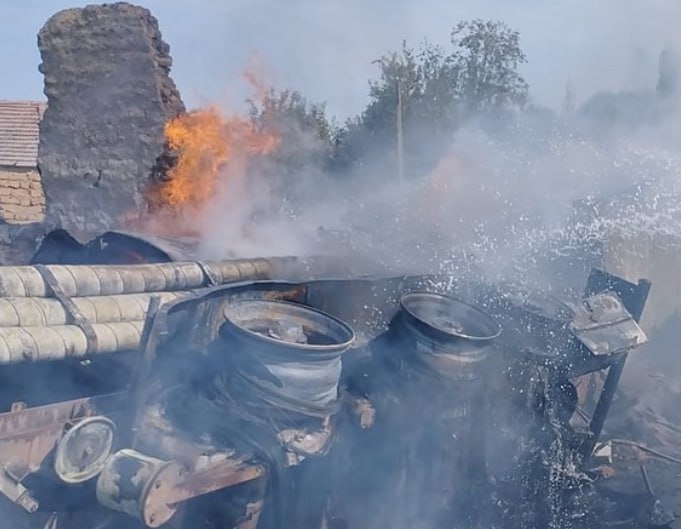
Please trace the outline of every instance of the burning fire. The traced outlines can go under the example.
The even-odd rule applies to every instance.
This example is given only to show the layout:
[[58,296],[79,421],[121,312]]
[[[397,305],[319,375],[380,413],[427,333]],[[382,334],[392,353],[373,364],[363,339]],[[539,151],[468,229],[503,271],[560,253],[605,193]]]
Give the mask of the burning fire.
[[271,153],[277,146],[279,139],[274,132],[258,130],[250,120],[238,117],[226,118],[215,108],[211,107],[182,115],[168,122],[165,128],[165,136],[170,147],[178,156],[176,164],[170,169],[167,180],[157,189],[158,199],[162,207],[169,207],[177,211],[199,212],[218,191],[220,179],[225,175],[232,177],[237,173],[243,173],[249,159],[256,155]]
[[[199,235],[203,221],[213,205],[221,204],[229,188],[233,194],[238,194],[247,175],[250,162],[256,157],[274,152],[280,141],[279,129],[257,123],[247,116],[229,116],[212,106],[180,115],[166,123],[164,133],[168,151],[153,170],[158,179],[148,188],[145,198],[146,212],[132,211],[121,217],[122,225],[127,228],[163,236]],[[252,65],[243,74],[256,95],[256,99],[263,101],[267,92],[262,69]],[[241,200],[238,195],[233,200]]]

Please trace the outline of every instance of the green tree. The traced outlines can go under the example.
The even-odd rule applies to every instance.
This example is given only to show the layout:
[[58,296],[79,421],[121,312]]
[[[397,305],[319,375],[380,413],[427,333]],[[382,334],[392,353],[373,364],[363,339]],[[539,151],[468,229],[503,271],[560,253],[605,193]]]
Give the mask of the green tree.
[[286,199],[287,208],[294,211],[303,200],[310,187],[310,182],[317,179],[327,171],[333,159],[338,129],[331,120],[327,119],[325,104],[311,103],[296,90],[277,91],[271,88],[259,101],[248,100],[249,115],[253,124],[261,130],[273,133],[278,137],[279,143],[272,153],[257,160],[257,171],[265,175],[281,197]]
[[405,127],[427,122],[429,127],[451,128],[456,120],[456,107],[459,99],[460,83],[460,70],[452,55],[447,55],[443,49],[424,40],[418,52],[404,43],[401,52],[387,55],[376,61],[380,68],[381,74],[379,80],[370,82],[370,103],[361,118],[365,125],[372,132],[388,129],[395,130],[398,102],[398,90],[400,91],[402,112]]
[[333,147],[336,128],[327,117],[324,104],[311,103],[297,91],[291,90],[276,91],[271,88],[259,102],[248,100],[249,115],[253,123],[262,130],[272,131],[280,138],[280,143],[273,156],[292,170],[310,164],[318,165],[325,162]]
[[446,53],[442,47],[433,45],[425,41],[422,46],[419,55],[419,70],[422,82],[417,118],[423,122],[428,122],[432,126],[450,129],[455,126],[460,117],[458,108],[461,98],[461,83],[463,78],[461,66],[457,61],[455,55]]
[[387,54],[373,62],[379,66],[379,78],[369,82],[369,104],[360,116],[347,122],[344,129],[337,137],[336,159],[343,167],[352,162],[365,163],[371,156],[381,152],[385,164],[385,155],[389,154],[388,165],[395,165],[397,158],[397,137],[398,105],[401,109],[404,137],[405,164],[409,173],[413,173],[419,164],[418,159],[424,157],[423,134],[442,138],[441,134],[452,130],[456,119],[458,91],[458,70],[451,57],[446,55],[443,49],[425,41],[417,51],[403,43],[401,51]]
[[518,72],[518,67],[527,60],[520,47],[519,34],[500,22],[474,20],[460,23],[451,31],[451,51],[424,41],[417,51],[403,43],[402,50],[385,55],[375,62],[379,68],[379,78],[369,83],[369,105],[357,119],[348,122],[343,132],[337,135],[335,157],[343,163],[362,163],[377,150],[388,154],[387,162],[397,161],[398,94],[401,97],[401,108],[406,174],[418,174],[428,170],[449,142],[453,133],[467,118],[480,113],[493,114],[509,108],[525,107],[528,99],[528,85]]
[[469,22],[461,22],[452,30],[451,41],[455,48],[454,59],[461,71],[461,95],[469,112],[477,112],[493,110],[510,106],[524,107],[528,99],[528,85],[518,72],[519,66],[526,62],[526,57],[521,48],[519,34],[500,21],[485,21],[477,19]]

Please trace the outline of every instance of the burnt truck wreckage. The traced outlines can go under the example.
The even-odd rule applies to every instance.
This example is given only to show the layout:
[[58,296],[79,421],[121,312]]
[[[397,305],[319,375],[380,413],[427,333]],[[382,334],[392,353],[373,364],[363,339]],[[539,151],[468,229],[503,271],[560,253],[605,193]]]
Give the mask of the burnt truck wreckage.
[[640,463],[646,494],[615,493],[607,487],[608,471],[616,464],[601,433],[628,354],[648,340],[638,323],[645,306],[651,282],[632,283],[594,268],[581,295],[565,300],[490,283],[475,273],[452,283],[434,275],[378,274],[365,278],[336,258],[280,258],[198,262],[187,259],[191,247],[111,231],[84,245],[61,231],[46,238],[29,266],[0,267],[0,373],[5,413],[0,414],[0,490],[6,515],[16,527],[299,527],[519,527],[640,527],[669,525],[676,517],[656,496]]
[[[155,204],[148,185],[166,182],[177,154],[170,150],[165,127],[187,110],[170,75],[172,60],[155,18],[145,9],[119,2],[59,12],[45,24],[38,36],[48,106],[40,125],[37,165],[46,198],[45,221],[12,239],[12,259],[27,266],[0,266],[0,513],[7,526],[27,529],[138,528],[382,529],[390,528],[543,528],[658,527],[675,523],[674,507],[654,479],[653,461],[639,457],[641,450],[669,463],[675,457],[613,437],[609,430],[624,365],[640,355],[628,355],[648,340],[640,316],[659,318],[649,279],[673,291],[679,257],[669,254],[672,266],[643,266],[639,244],[630,253],[606,240],[593,253],[582,247],[548,271],[583,291],[561,299],[492,282],[466,261],[454,277],[415,273],[337,257],[277,257],[201,262],[198,241],[107,230],[84,242],[71,234],[128,225]],[[638,486],[613,487],[618,477],[633,475]],[[56,226],[29,260],[35,237]],[[347,233],[325,233],[332,251]],[[607,265],[593,262],[594,254],[611,257]],[[582,210],[601,210],[585,202]]]

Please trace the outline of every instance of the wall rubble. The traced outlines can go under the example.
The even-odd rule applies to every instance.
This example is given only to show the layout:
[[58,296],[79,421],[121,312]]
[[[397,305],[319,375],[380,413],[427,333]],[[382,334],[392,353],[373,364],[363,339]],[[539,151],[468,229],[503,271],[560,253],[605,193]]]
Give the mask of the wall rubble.
[[183,112],[184,107],[178,91],[169,75],[172,62],[167,44],[163,41],[157,21],[147,9],[125,3],[115,3],[62,11],[51,17],[39,32],[38,43],[42,60],[39,71],[43,72],[48,106],[40,126],[40,141],[38,161],[47,203],[46,222],[49,227],[61,227],[79,232],[88,232],[119,227],[122,218],[141,212],[145,207],[144,193],[158,160],[164,153],[164,126],[169,119]]

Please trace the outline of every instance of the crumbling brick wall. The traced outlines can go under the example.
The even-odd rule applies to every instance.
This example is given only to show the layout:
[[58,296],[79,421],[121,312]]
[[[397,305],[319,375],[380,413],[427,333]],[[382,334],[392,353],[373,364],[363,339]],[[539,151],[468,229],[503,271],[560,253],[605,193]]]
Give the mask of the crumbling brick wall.
[[40,31],[38,37],[48,106],[40,125],[40,141],[38,161],[47,202],[46,221],[47,226],[83,232],[120,227],[120,221],[144,210],[146,190],[159,159],[165,153],[164,126],[169,119],[185,111],[180,96],[169,74],[171,63],[168,46],[162,39],[157,21],[147,9],[124,3],[114,3],[62,11],[51,17]]
[[0,219],[13,224],[20,223],[43,222],[45,210],[45,198],[39,173],[36,169],[4,167],[0,166]]

